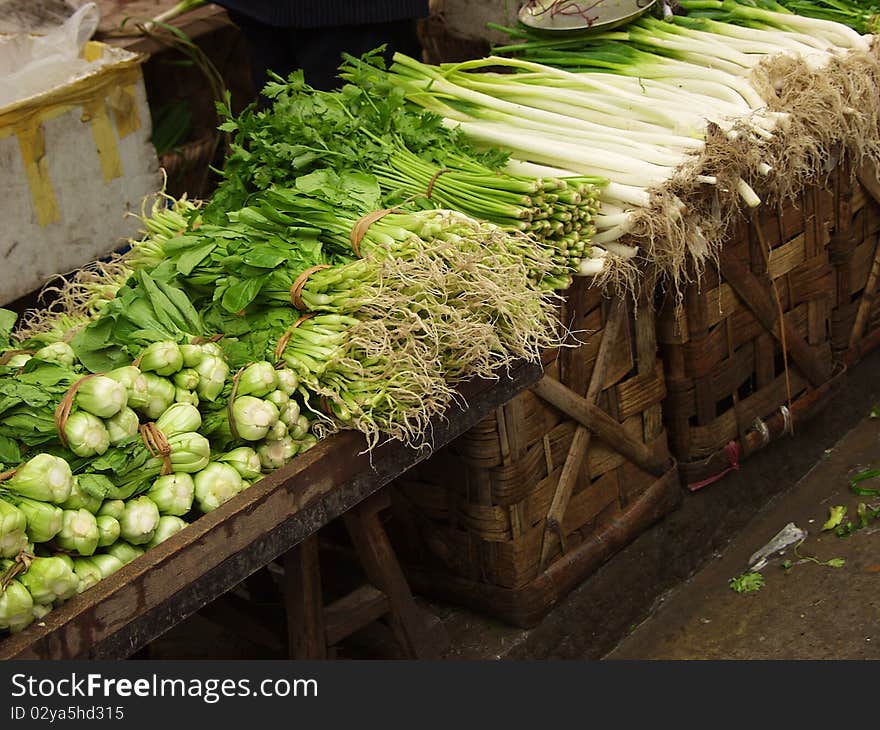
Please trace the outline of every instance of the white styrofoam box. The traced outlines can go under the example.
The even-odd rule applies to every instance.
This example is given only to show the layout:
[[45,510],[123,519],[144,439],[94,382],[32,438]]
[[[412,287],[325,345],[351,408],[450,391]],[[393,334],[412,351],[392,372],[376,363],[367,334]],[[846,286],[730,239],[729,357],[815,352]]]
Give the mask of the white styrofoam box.
[[68,273],[119,248],[140,229],[137,217],[145,200],[159,190],[161,182],[156,154],[151,141],[151,121],[140,65],[140,56],[97,43],[89,43],[85,54],[109,60],[94,75],[0,109],[0,221],[0,305],[39,289],[53,275]]

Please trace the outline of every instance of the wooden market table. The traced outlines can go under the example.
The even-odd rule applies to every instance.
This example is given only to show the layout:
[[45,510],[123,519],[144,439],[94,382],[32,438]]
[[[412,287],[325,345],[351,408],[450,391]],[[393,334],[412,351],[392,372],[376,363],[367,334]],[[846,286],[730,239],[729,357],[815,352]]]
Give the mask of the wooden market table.
[[[0,641],[0,659],[121,659],[129,656],[260,569],[313,536],[322,527],[346,513],[425,458],[433,449],[412,450],[396,442],[383,444],[367,454],[363,435],[347,430],[329,438],[194,523],[20,633]],[[458,389],[468,406],[453,405],[445,418],[435,420],[432,432],[434,450],[456,438],[541,377],[540,365],[520,365],[496,381],[474,380]]]

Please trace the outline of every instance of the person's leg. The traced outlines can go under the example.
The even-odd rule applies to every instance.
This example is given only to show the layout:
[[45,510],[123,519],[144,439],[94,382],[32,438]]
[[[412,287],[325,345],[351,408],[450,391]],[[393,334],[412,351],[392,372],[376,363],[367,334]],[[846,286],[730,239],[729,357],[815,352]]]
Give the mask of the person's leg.
[[299,32],[300,41],[295,50],[296,63],[304,69],[306,82],[318,89],[329,90],[340,87],[342,83],[337,77],[338,66],[341,62],[343,51],[357,57],[383,44],[387,45],[385,56],[388,61],[396,51],[420,58],[422,50],[416,33],[416,23],[412,19],[387,23],[373,24],[362,26],[345,26],[304,30]]
[[297,32],[293,29],[266,25],[229,9],[229,16],[241,31],[246,41],[254,90],[257,96],[268,81],[267,69],[273,71],[284,78],[297,67],[295,51]]

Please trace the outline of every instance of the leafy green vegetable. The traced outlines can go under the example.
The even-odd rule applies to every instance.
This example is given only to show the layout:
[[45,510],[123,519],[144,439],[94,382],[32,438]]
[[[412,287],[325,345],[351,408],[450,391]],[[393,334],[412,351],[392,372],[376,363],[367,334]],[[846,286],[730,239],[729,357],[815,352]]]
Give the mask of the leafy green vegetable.
[[822,527],[822,531],[829,531],[834,529],[841,524],[847,512],[847,507],[842,505],[834,506],[829,508],[829,517]]
[[760,590],[764,585],[764,578],[762,574],[757,572],[747,572],[737,577],[730,579],[729,583],[729,587],[737,593],[748,593]]

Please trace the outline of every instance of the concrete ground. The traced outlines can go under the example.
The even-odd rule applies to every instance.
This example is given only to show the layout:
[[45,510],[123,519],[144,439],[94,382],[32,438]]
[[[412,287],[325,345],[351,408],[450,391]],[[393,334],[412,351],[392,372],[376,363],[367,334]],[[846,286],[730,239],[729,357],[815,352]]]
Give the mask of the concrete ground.
[[[517,629],[461,608],[435,603],[425,604],[439,619],[448,640],[446,659],[751,658],[861,658],[877,656],[880,629],[880,537],[872,526],[846,539],[819,532],[830,505],[845,504],[853,516],[859,499],[848,493],[848,474],[880,459],[880,420],[867,419],[872,406],[880,403],[880,350],[852,369],[832,405],[807,424],[795,424],[796,435],[776,442],[743,463],[741,469],[695,494],[686,494],[679,509],[654,525],[557,605],[539,625],[529,630]],[[266,634],[274,638],[260,647],[242,633],[233,613],[218,628],[218,616],[195,616],[152,644],[149,655],[159,658],[271,658],[283,656],[284,629],[282,613],[276,609],[260,617]],[[785,572],[778,561],[763,571],[767,584],[758,592],[738,595],[728,587],[728,580],[746,570],[749,556],[791,521],[810,533],[798,552],[825,560],[841,556],[847,562],[839,569],[804,563]],[[395,656],[387,633],[374,628],[340,648],[339,657]]]

